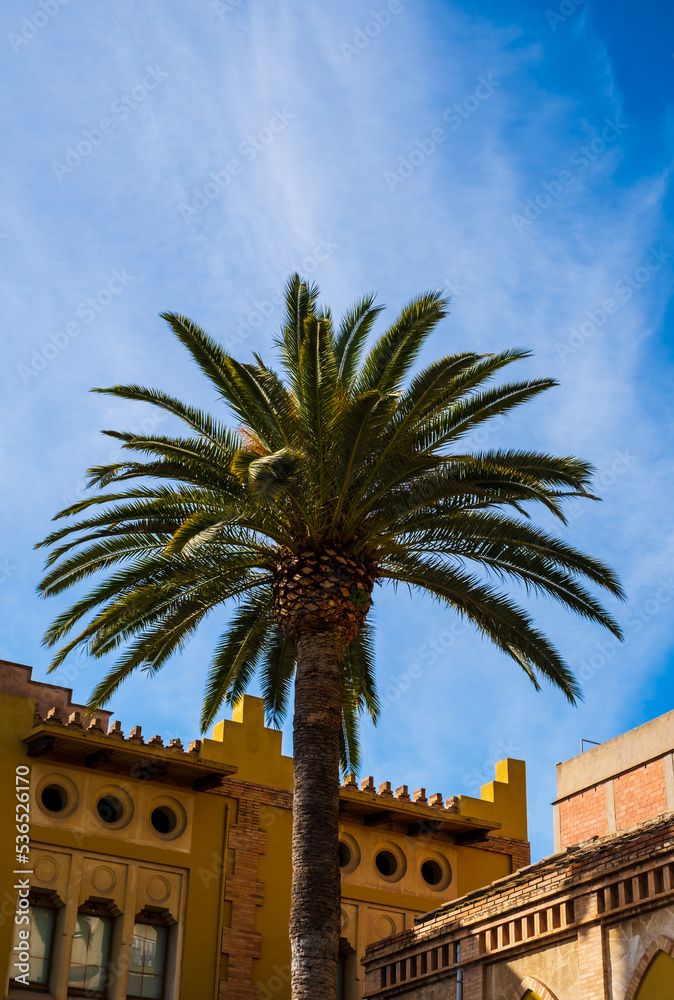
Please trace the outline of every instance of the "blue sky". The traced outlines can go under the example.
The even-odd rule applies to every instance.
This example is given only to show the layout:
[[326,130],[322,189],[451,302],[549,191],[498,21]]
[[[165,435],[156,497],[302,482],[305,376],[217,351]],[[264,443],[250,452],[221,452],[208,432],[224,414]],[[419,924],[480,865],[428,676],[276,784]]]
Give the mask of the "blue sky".
[[[0,551],[1,657],[33,665],[36,677],[47,676],[40,635],[64,603],[35,596],[43,559],[31,546],[48,532],[52,514],[83,492],[85,470],[114,453],[99,429],[170,429],[148,408],[88,393],[89,388],[133,381],[156,386],[204,407],[218,409],[212,393],[157,315],[164,309],[189,315],[244,360],[255,350],[267,356],[282,315],[277,300],[286,275],[295,268],[316,280],[336,313],[366,291],[377,291],[391,318],[407,299],[430,287],[454,295],[450,316],[434,334],[423,360],[454,351],[528,346],[535,356],[519,365],[519,376],[554,375],[561,385],[473,441],[475,446],[518,445],[585,457],[597,466],[600,503],[571,508],[565,537],[615,565],[629,594],[626,606],[612,608],[626,628],[624,644],[540,601],[536,612],[581,678],[586,700],[575,710],[549,687],[537,694],[514,665],[432,603],[382,590],[377,608],[379,681],[385,708],[377,731],[364,725],[364,775],[445,794],[475,794],[501,756],[523,757],[529,768],[531,838],[535,857],[551,853],[555,763],[578,752],[581,738],[602,741],[671,709],[674,590],[671,291],[674,242],[669,176],[673,139],[674,23],[663,3],[477,2],[464,7],[439,0],[395,0],[391,3],[224,0],[195,4],[121,0],[111,7],[74,0],[26,0],[2,5],[0,88],[5,151],[0,164],[3,345],[1,458],[4,476]],[[139,722],[147,734],[194,739],[209,650],[222,621],[214,621],[152,682],[140,676],[123,687],[112,706],[126,729]],[[76,657],[54,677],[85,700],[103,665]]]

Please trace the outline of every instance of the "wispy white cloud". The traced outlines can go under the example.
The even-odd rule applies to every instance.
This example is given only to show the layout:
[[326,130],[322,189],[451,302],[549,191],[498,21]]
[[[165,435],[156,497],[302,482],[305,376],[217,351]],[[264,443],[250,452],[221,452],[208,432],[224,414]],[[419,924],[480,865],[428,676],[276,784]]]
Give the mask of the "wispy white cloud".
[[[465,346],[486,351],[521,344],[534,349],[520,375],[555,375],[562,385],[504,423],[481,446],[514,443],[591,458],[599,468],[603,502],[571,517],[567,537],[618,566],[627,586],[630,612],[643,625],[586,680],[586,702],[574,711],[551,690],[537,695],[516,668],[468,632],[436,651],[421,648],[445,633],[451,620],[434,605],[415,600],[384,594],[378,614],[380,683],[385,692],[417,661],[422,669],[402,698],[391,698],[376,736],[367,728],[363,737],[376,778],[460,794],[504,745],[529,760],[536,850],[550,850],[554,762],[576,752],[579,736],[602,739],[637,721],[673,641],[668,602],[652,615],[646,609],[669,572],[673,544],[670,375],[663,366],[663,326],[669,294],[674,235],[665,213],[668,178],[664,161],[639,159],[636,131],[608,52],[582,9],[556,30],[523,8],[504,15],[405,0],[379,32],[370,25],[370,7],[354,0],[335,5],[243,1],[223,10],[209,3],[188,14],[179,4],[122,3],[109,12],[69,5],[16,54],[8,44],[1,72],[15,103],[3,107],[12,150],[0,170],[6,200],[0,214],[7,341],[2,393],[12,415],[0,443],[7,485],[2,498],[5,519],[14,526],[2,557],[17,568],[0,590],[9,621],[4,656],[46,666],[38,637],[58,606],[33,597],[41,559],[30,548],[63,498],[81,491],[85,468],[110,456],[110,444],[96,429],[147,420],[148,411],[87,394],[88,387],[132,380],[160,386],[215,408],[213,394],[156,317],[166,307],[188,314],[243,355],[269,348],[281,315],[277,297],[288,269],[304,265],[337,312],[365,290],[377,290],[392,312],[422,288],[456,288],[451,316],[428,344],[426,358]],[[117,698],[117,715],[166,735],[195,736],[209,646],[219,622],[156,679],[140,720],[134,707],[150,682],[130,682]],[[143,78],[150,64],[167,75],[60,183],[51,165]],[[78,307],[125,267],[135,279],[67,343],[36,376],[22,380],[19,369],[78,317]],[[540,616],[579,670],[605,636],[541,604]],[[76,695],[86,698],[99,664],[77,673]],[[572,339],[611,298],[618,307]],[[662,255],[662,266],[643,278],[653,247]],[[5,35],[22,20],[4,7]],[[617,291],[618,283],[636,274],[632,296]],[[182,210],[201,194],[207,202],[192,216]],[[608,120],[629,127],[604,134]],[[617,453],[632,456],[614,473]],[[386,172],[402,174],[392,189]]]

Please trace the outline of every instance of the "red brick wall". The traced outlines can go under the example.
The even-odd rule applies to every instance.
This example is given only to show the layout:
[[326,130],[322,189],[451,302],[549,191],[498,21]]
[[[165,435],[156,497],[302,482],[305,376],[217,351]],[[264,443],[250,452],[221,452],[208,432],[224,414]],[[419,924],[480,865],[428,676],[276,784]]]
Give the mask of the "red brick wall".
[[594,836],[602,836],[609,832],[608,825],[606,786],[600,785],[563,800],[560,804],[561,844],[562,849],[582,842]]
[[265,853],[267,834],[264,828],[273,822],[273,809],[292,809],[293,796],[291,792],[238,780],[234,778],[223,779],[220,788],[211,793],[227,795],[238,800],[236,823],[230,827],[228,846],[234,857],[234,870],[226,878],[225,899],[231,903],[231,919],[229,925],[222,928],[222,953],[228,957],[227,978],[219,983],[219,1000],[259,1000],[259,990],[252,982],[254,960],[260,958],[263,945],[261,934],[255,930],[256,908],[264,903],[264,885],[258,878],[259,856]]
[[523,867],[528,866],[531,862],[530,846],[529,842],[500,837],[492,833],[490,833],[487,839],[470,846],[481,850],[510,855],[511,859],[511,871],[514,872]]
[[653,818],[667,811],[664,759],[660,759],[641,766],[614,779],[614,787],[616,826],[618,831]]

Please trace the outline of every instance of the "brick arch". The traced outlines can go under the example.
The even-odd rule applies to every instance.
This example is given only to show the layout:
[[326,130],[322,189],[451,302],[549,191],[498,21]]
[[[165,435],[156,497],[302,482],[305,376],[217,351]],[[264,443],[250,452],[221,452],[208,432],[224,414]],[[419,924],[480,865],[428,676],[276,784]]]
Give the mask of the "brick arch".
[[537,994],[542,1000],[557,1000],[557,998],[541,981],[534,977],[526,977],[522,982],[513,996],[511,1000],[522,1000],[526,993],[530,990]]
[[651,944],[646,950],[636,967],[631,979],[627,990],[625,994],[625,1000],[633,1000],[647,970],[655,956],[661,951],[674,958],[674,940],[661,935],[655,937]]

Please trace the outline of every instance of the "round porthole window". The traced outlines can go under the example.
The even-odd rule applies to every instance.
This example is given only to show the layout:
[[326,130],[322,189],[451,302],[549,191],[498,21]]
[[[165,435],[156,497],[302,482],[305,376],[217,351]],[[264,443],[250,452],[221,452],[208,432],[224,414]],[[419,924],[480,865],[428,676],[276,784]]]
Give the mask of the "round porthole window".
[[124,806],[121,800],[115,795],[104,795],[98,801],[96,806],[97,814],[102,821],[108,824],[116,824],[123,818],[124,812]]
[[395,882],[402,878],[405,873],[407,864],[405,856],[401,850],[395,844],[389,843],[380,846],[375,856],[375,866],[380,877],[386,881]]
[[63,786],[56,784],[48,784],[42,790],[40,794],[40,801],[43,808],[47,811],[54,814],[61,813],[68,809],[69,801],[69,796],[67,791]]
[[152,833],[157,837],[164,840],[174,840],[183,834],[187,825],[187,814],[182,804],[176,798],[165,796],[160,796],[150,803],[147,818]]
[[177,823],[177,818],[175,812],[169,807],[165,806],[161,806],[154,809],[151,814],[151,823],[155,831],[161,834],[166,835],[171,833],[176,829]]
[[390,877],[396,874],[398,863],[394,854],[389,851],[385,850],[379,852],[376,857],[376,866],[379,873],[385,877]]
[[427,860],[422,865],[421,870],[422,876],[425,882],[432,886],[436,886],[442,881],[443,875],[442,869],[439,863],[434,860]]
[[352,859],[352,853],[350,847],[342,841],[340,841],[338,846],[339,868],[344,868],[348,866]]
[[99,822],[109,829],[121,829],[129,823],[133,815],[133,803],[131,797],[122,787],[112,785],[99,789],[94,805],[94,811]]
[[431,888],[435,891],[440,891],[446,888],[450,884],[452,877],[452,871],[448,861],[442,854],[435,854],[431,857],[428,857],[422,862],[420,871],[423,881]]
[[35,789],[35,802],[44,817],[59,821],[71,815],[76,810],[79,799],[77,787],[73,781],[64,775],[53,773],[46,776],[39,781]]
[[353,872],[359,865],[361,856],[359,847],[357,841],[350,835],[340,831],[338,853],[340,873],[342,876]]

